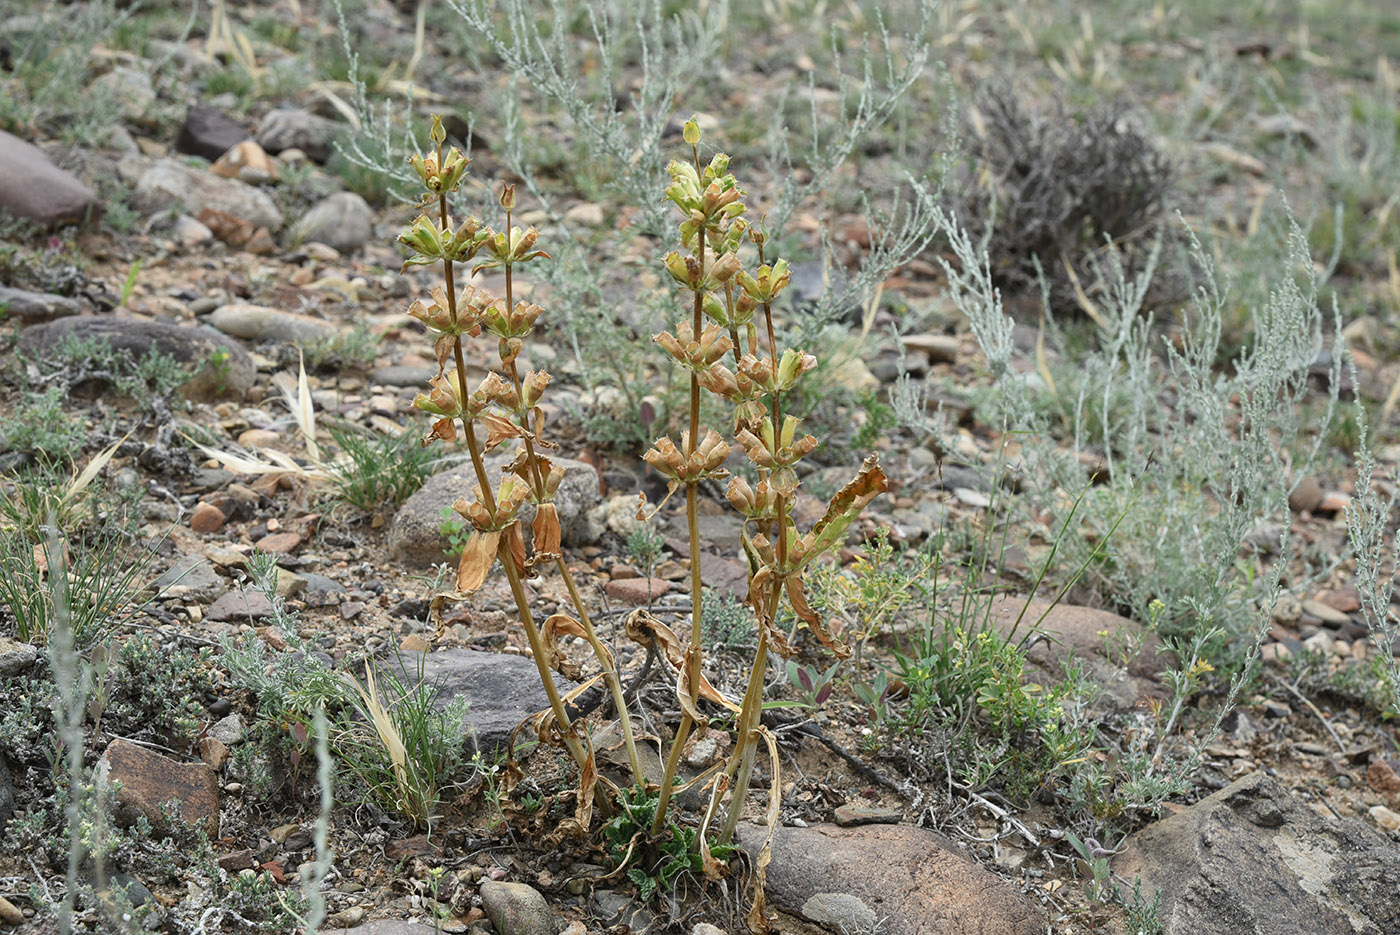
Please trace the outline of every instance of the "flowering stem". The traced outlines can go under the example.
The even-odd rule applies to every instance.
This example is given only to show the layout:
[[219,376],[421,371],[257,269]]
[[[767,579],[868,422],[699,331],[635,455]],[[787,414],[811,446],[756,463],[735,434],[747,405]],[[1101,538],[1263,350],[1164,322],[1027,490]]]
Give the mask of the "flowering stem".
[[[501,563],[506,573],[543,685],[566,745],[581,769],[586,764],[588,756],[579,740],[570,732],[571,724],[547,664],[540,635],[533,619],[528,600],[512,559],[507,554]],[[461,420],[469,452],[482,494],[482,504],[493,516],[497,507],[493,491],[471,420],[464,413]],[[466,370],[460,332],[453,337],[453,349],[458,383],[457,392],[460,399],[470,399],[466,384]],[[455,295],[454,264],[450,258],[443,258],[445,288],[453,328],[459,323]],[[448,225],[448,207],[446,192],[439,196],[440,220],[445,229]],[[442,145],[439,141],[438,152],[440,163]]]
[[[568,591],[586,639],[598,660],[620,721],[635,785],[644,787],[644,777],[636,747],[633,729],[618,675],[609,654],[597,635],[584,601],[564,558],[560,555],[555,562]],[[528,422],[528,413],[523,407],[518,416],[530,472],[530,481],[538,503],[543,503],[546,495],[544,480]],[[505,301],[507,310],[514,308],[512,264],[506,263],[505,268]],[[511,360],[505,366],[518,398],[523,398],[521,381],[515,361]],[[511,230],[511,211],[506,209],[506,231]]]
[[[690,564],[691,628],[690,645],[683,661],[692,707],[697,703],[701,672],[702,615],[700,554],[698,520],[698,478],[686,482],[686,501]],[[663,826],[681,751],[692,727],[692,717],[685,712],[665,763],[657,807],[651,830],[651,834],[658,834]],[[700,428],[700,388],[698,374],[692,370],[690,380],[690,429],[685,441],[685,453],[688,463],[698,444]],[[704,291],[698,287],[694,293],[692,313],[692,335],[701,335],[703,323]],[[702,226],[696,229],[696,253],[699,264],[698,282],[704,283],[706,229]],[[695,165],[698,173],[700,165],[697,145],[692,144]]]

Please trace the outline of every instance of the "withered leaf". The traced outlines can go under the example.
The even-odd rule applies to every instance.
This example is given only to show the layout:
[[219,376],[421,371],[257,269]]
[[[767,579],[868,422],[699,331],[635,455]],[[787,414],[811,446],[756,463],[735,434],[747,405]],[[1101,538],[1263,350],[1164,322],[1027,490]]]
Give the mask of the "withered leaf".
[[470,594],[480,588],[495,560],[501,532],[493,530],[486,532],[478,532],[470,537],[464,545],[458,571],[456,591]]
[[828,631],[821,616],[812,609],[805,596],[804,583],[800,575],[794,574],[787,578],[787,591],[790,603],[795,614],[806,623],[819,640],[839,658],[846,658],[851,654],[850,648]]
[[832,499],[822,519],[814,526],[805,551],[804,562],[808,561],[839,543],[848,527],[874,498],[888,489],[887,479],[878,462],[878,456],[873,454],[865,460],[857,477],[840,489]]
[[532,529],[533,547],[537,561],[543,558],[553,559],[561,553],[561,529],[556,505],[552,503],[545,503],[538,506]]

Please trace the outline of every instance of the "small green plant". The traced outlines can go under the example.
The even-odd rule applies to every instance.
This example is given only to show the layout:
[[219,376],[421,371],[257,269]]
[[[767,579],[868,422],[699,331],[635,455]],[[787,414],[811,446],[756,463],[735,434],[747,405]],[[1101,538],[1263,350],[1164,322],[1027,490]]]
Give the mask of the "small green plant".
[[1161,890],[1155,891],[1150,902],[1142,893],[1142,883],[1140,877],[1134,881],[1131,898],[1123,900],[1127,919],[1127,935],[1162,935],[1164,927],[1159,915],[1161,898]]
[[740,600],[728,594],[723,594],[706,601],[702,621],[703,643],[712,652],[734,651],[752,647],[755,633],[756,621],[752,611]]
[[25,452],[39,456],[48,464],[53,465],[69,462],[81,449],[86,435],[82,421],[73,417],[67,402],[67,394],[61,386],[51,385],[40,391],[24,390],[18,404],[0,429],[0,448],[10,451]]
[[0,529],[0,558],[6,570],[0,577],[0,598],[14,622],[19,640],[41,644],[48,642],[58,619],[65,619],[75,645],[81,650],[103,641],[122,624],[143,584],[154,554],[143,547],[134,551],[127,538],[109,531],[87,538],[62,542],[63,555],[55,554],[47,537],[40,546],[22,529],[13,528]]
[[627,539],[628,554],[631,561],[649,577],[664,548],[664,537],[657,531],[646,525],[640,525],[630,533]]
[[1065,831],[1065,837],[1077,853],[1087,875],[1084,887],[1086,897],[1092,906],[1101,907],[1118,896],[1117,890],[1112,881],[1112,874],[1108,859],[1118,851],[1102,847],[1095,838],[1082,839],[1071,831]]
[[344,456],[333,464],[331,469],[332,481],[341,499],[365,513],[395,508],[420,488],[431,472],[436,459],[408,432],[397,437],[332,426],[329,432]]
[[133,293],[141,267],[141,260],[137,259],[131,265],[122,286],[120,300],[120,305],[124,307],[127,305]]
[[228,387],[228,379],[231,372],[231,355],[226,347],[220,346],[211,352],[208,361],[208,369],[212,375],[214,392],[217,396],[225,393]]
[[350,330],[314,340],[307,344],[304,349],[306,363],[314,370],[363,368],[373,365],[379,354],[381,338],[362,322],[357,322]]
[[898,424],[893,408],[880,398],[876,391],[871,390],[862,394],[859,399],[859,404],[865,415],[852,437],[851,445],[858,450],[870,449],[880,437]]
[[668,821],[660,832],[652,831],[659,798],[654,794],[634,789],[625,792],[618,813],[603,825],[603,837],[614,867],[627,867],[626,876],[638,889],[641,902],[650,902],[659,894],[668,892],[682,874],[702,874],[707,860],[726,861],[735,853],[734,846],[707,842],[705,850],[700,847],[696,830]]
[[466,698],[458,698],[440,709],[436,704],[438,691],[422,682],[423,655],[419,655],[416,676],[410,667],[405,673],[403,663],[381,667],[372,661],[367,663],[364,680],[354,680],[352,706],[360,717],[349,722],[331,744],[367,789],[370,796],[382,806],[393,809],[420,826],[431,828],[442,789],[451,781],[463,764],[462,726],[467,712]]
[[460,560],[464,548],[473,533],[466,521],[450,507],[443,507],[440,511],[439,533],[449,542],[445,551],[450,557]]
[[839,660],[823,671],[801,663],[789,658],[786,662],[786,672],[790,686],[798,693],[804,706],[818,710],[830,696],[833,689],[833,679],[840,664]]

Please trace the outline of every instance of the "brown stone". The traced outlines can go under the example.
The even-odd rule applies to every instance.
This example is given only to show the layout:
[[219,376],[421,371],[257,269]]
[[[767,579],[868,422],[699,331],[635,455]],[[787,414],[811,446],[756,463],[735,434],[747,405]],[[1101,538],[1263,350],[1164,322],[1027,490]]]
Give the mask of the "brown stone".
[[184,763],[118,738],[110,743],[101,757],[109,780],[120,785],[116,794],[119,820],[125,818],[129,824],[137,815],[143,816],[160,832],[168,831],[160,806],[174,802],[177,815],[186,822],[202,824],[209,837],[217,837],[219,814],[219,788],[215,772],[205,763]]
[[404,637],[400,645],[400,650],[404,652],[425,652],[430,649],[430,645],[426,639],[420,635],[415,634],[411,634]]
[[671,587],[671,583],[662,578],[635,578],[609,581],[604,584],[604,588],[610,598],[620,604],[636,606],[643,605],[655,600],[667,593]]
[[[1063,604],[1051,607],[1048,602],[1005,597],[994,600],[989,621],[1003,637],[1019,643],[1024,637],[1027,660],[1036,668],[1026,670],[1027,679],[1059,681],[1071,652],[1087,676],[1100,686],[1122,711],[1147,698],[1165,698],[1166,691],[1157,675],[1167,667],[1156,636],[1141,624],[1107,611]],[[1138,652],[1127,652],[1134,644],[1141,644]],[[1129,656],[1125,670],[1123,656]]]
[[1322,498],[1316,508],[1316,512],[1323,513],[1340,513],[1346,509],[1351,502],[1351,497],[1341,492],[1329,491]]
[[1392,807],[1400,807],[1400,776],[1392,766],[1383,759],[1376,759],[1369,766],[1367,772],[1367,780],[1372,789],[1384,796]]
[[220,771],[229,758],[230,752],[228,747],[220,741],[212,737],[203,737],[198,742],[196,746],[202,760],[213,770]]
[[300,545],[302,538],[299,534],[290,532],[270,534],[261,538],[254,544],[261,551],[282,554],[290,554]]
[[219,508],[209,503],[199,503],[191,513],[189,524],[192,531],[202,534],[211,534],[221,529],[226,521],[226,516]]
[[26,218],[46,227],[95,219],[102,211],[93,193],[70,173],[58,168],[38,147],[0,130],[0,212]]
[[25,920],[23,912],[7,899],[0,897],[0,923],[13,927],[17,927],[23,924]]
[[1289,507],[1295,512],[1299,513],[1316,511],[1323,500],[1325,493],[1319,481],[1313,476],[1308,476],[1299,481],[1288,497]]
[[1348,614],[1358,611],[1361,607],[1359,591],[1353,586],[1346,586],[1321,592],[1318,596],[1319,600],[1336,610]]
[[253,850],[245,848],[219,858],[216,863],[226,872],[233,873],[252,868],[255,864]]
[[701,552],[700,557],[701,580],[703,585],[739,599],[747,595],[748,588],[748,570],[745,564],[709,553]]
[[[778,827],[765,880],[769,906],[837,931],[878,930],[887,935],[1039,935],[1047,929],[1039,907],[1011,885],[974,863],[943,836],[931,830],[907,825],[870,825],[851,829],[820,823],[805,828]],[[747,822],[740,826],[739,844],[754,856],[766,836],[767,827]]]
[[440,843],[430,841],[426,835],[417,835],[407,838],[387,841],[384,850],[386,857],[391,860],[399,860],[410,858],[439,857],[442,853],[442,847]]

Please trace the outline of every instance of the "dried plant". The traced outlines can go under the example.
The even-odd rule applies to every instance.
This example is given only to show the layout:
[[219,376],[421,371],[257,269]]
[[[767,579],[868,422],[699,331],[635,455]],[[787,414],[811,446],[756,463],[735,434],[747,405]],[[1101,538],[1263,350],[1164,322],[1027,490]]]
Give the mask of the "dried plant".
[[[665,268],[689,300],[691,316],[653,339],[690,374],[690,423],[679,446],[669,437],[659,438],[643,458],[668,480],[670,491],[685,487],[691,561],[691,630],[676,684],[683,716],[666,763],[652,833],[661,831],[681,751],[691,731],[708,727],[698,705],[702,696],[736,710],[738,737],[723,771],[713,779],[710,804],[696,840],[706,870],[713,873],[705,833],[732,779],[732,796],[719,841],[728,844],[741,814],[759,741],[767,744],[772,762],[773,788],[767,816],[770,836],[777,822],[780,784],[775,739],[759,724],[768,651],[789,657],[796,627],[803,624],[840,658],[850,650],[830,634],[805,597],[803,571],[816,558],[840,543],[853,520],[888,485],[874,455],[866,460],[857,477],[836,494],[822,519],[805,535],[798,532],[790,512],[800,485],[796,466],[819,445],[814,435],[798,435],[801,419],[784,411],[784,398],[818,362],[804,350],[777,347],[772,305],[790,281],[785,261],[766,262],[764,233],[748,224],[743,190],[728,169],[729,156],[718,153],[704,166],[699,157],[700,130],[694,118],[684,126],[693,161],[672,161],[666,197],[681,211],[680,250],[666,255]],[[726,497],[744,517],[743,547],[748,563],[748,603],[758,619],[758,635],[747,690],[737,707],[710,688],[702,673],[702,602],[697,514],[700,481],[728,476],[723,466],[731,450],[717,430],[701,425],[700,389],[704,388],[734,405],[733,436],[758,471],[755,486],[736,476],[729,480]],[[766,841],[759,854],[755,898],[749,921],[754,931],[766,930],[761,884],[770,849]],[[799,624],[786,636],[775,625],[784,594]],[[740,258],[746,239],[756,250],[757,266],[748,272]],[[662,623],[646,620],[652,634],[664,631]]]
[[[436,151],[409,159],[424,187],[423,212],[398,239],[413,251],[403,267],[441,264],[444,284],[433,289],[429,299],[415,301],[407,311],[431,333],[439,369],[429,392],[418,394],[413,405],[438,417],[424,442],[455,441],[459,422],[477,478],[472,500],[460,499],[453,506],[474,531],[462,550],[455,588],[435,601],[464,599],[481,586],[498,558],[506,575],[552,711],[555,728],[582,771],[578,821],[586,829],[596,772],[592,757],[572,725],[550,668],[565,662],[554,650],[555,640],[566,635],[583,637],[594,650],[621,722],[635,783],[643,782],[628,713],[611,653],[596,635],[585,604],[561,552],[561,531],[554,496],[565,470],[539,452],[555,446],[543,437],[544,415],[539,405],[551,374],[539,369],[520,374],[516,361],[543,310],[538,304],[514,300],[515,268],[549,255],[537,246],[539,231],[510,226],[516,197],[514,187],[505,185],[499,200],[506,216],[503,230],[495,231],[471,216],[456,224],[449,212],[449,196],[461,187],[470,160],[454,147],[444,152],[445,133],[440,118],[434,118],[431,135]],[[556,613],[540,627],[535,620],[522,581],[550,561],[555,564],[569,592],[578,618]],[[467,388],[463,337],[496,336],[499,364],[473,389]],[[503,272],[505,296],[499,298],[476,286],[457,282],[456,265],[478,259],[473,274],[487,268]],[[521,444],[496,484],[488,474],[483,453],[513,439]],[[536,505],[535,517],[527,538],[519,513],[526,500]],[[484,444],[477,436],[478,427],[486,433]],[[549,734],[548,725],[540,724],[542,737]]]

